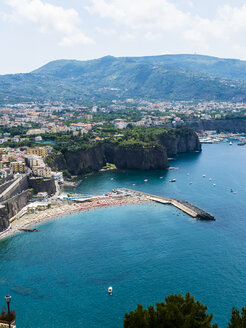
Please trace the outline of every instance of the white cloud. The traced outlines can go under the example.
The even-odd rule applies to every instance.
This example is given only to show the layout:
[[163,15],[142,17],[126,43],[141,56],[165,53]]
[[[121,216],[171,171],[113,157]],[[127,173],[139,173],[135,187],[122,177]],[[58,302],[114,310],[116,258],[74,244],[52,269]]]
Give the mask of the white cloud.
[[159,39],[161,38],[161,34],[159,33],[153,33],[149,31],[145,33],[144,37],[148,40],[154,40]]
[[18,20],[25,20],[30,21],[38,25],[41,32],[46,33],[54,33],[60,36],[60,45],[66,46],[70,46],[80,44],[88,44],[93,42],[91,38],[88,37],[80,30],[79,25],[80,21],[78,13],[75,9],[66,9],[60,6],[55,6],[49,3],[44,2],[40,0],[6,0],[7,4],[12,8],[12,13],[8,16],[13,22],[13,19]]
[[103,0],[91,0],[91,6],[87,7],[90,12],[98,14],[102,17],[107,18],[112,18],[115,22],[124,24],[133,29],[154,29],[158,28],[164,30],[169,30],[180,27],[185,24],[189,18],[189,14],[186,14],[176,8],[176,6],[166,0],[113,0],[109,1]]
[[127,32],[123,34],[119,37],[123,40],[127,40],[132,41],[136,39],[136,35],[135,33],[131,33]]
[[[215,8],[213,18],[209,17],[201,17],[200,15],[192,14],[188,11],[183,11],[170,0],[90,0],[91,5],[86,7],[90,13],[99,15],[103,18],[112,20],[116,26],[120,26],[124,25],[128,30],[128,34],[138,31],[141,36],[148,40],[153,39],[153,37],[162,35],[164,39],[168,36],[178,41],[186,42],[188,47],[198,48],[204,51],[210,51],[215,46],[223,48],[230,47],[236,38],[238,38],[238,33],[246,33],[246,4],[241,6],[235,7],[226,4]],[[188,5],[194,9],[194,1],[187,1]],[[244,42],[244,37],[240,40]]]
[[117,33],[115,29],[105,28],[100,27],[96,27],[95,29],[98,33],[108,36],[116,35]]

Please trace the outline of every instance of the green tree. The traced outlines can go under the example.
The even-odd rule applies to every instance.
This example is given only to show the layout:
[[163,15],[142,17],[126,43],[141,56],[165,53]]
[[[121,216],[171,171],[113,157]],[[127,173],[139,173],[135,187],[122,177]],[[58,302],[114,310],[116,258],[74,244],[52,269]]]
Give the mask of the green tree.
[[235,308],[232,309],[232,316],[230,321],[228,325],[228,328],[246,328],[246,309],[244,306],[241,311],[241,313]]
[[150,306],[145,310],[142,305],[138,305],[136,310],[125,314],[124,324],[124,328],[218,328],[217,324],[211,324],[213,318],[213,314],[206,314],[207,307],[194,299],[188,292],[184,297],[181,295],[171,295],[165,298],[165,302],[159,303],[156,304],[156,308]]

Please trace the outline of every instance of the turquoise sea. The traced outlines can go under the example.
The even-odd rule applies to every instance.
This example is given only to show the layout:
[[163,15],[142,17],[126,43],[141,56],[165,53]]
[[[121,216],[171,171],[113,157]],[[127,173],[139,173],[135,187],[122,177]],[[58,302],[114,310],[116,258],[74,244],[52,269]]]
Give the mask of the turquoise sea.
[[[240,147],[235,144],[222,143],[213,145],[204,145],[202,153],[184,154],[170,163],[178,170],[144,172],[130,171],[114,171],[88,176],[76,191],[85,194],[105,193],[116,187],[128,187],[155,194],[185,199],[209,212],[218,219],[214,222],[197,221],[169,206],[158,204],[141,204],[95,210],[72,215],[41,225],[38,233],[22,233],[0,242],[0,306],[4,304],[4,295],[9,292],[12,296],[11,307],[17,311],[17,328],[68,328],[72,327],[101,328],[119,328],[123,326],[124,313],[133,309],[140,303],[145,306],[162,301],[164,297],[172,293],[184,293],[188,291],[209,307],[208,312],[214,313],[214,322],[225,328],[233,306],[240,308],[246,304],[246,147]],[[113,297],[108,296],[107,289],[111,285],[114,289]],[[175,183],[167,182],[172,178],[177,179]]]

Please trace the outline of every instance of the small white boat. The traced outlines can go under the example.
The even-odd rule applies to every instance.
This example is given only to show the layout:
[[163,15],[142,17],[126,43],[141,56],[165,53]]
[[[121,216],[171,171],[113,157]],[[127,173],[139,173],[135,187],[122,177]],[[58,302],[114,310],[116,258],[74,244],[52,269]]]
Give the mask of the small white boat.
[[193,182],[189,182],[190,186],[192,183]]
[[137,184],[132,184],[134,186]]
[[176,182],[176,179],[170,179],[169,182]]
[[144,182],[148,182],[148,179],[145,179]]
[[207,176],[204,174],[201,176],[204,178]]
[[160,178],[161,179],[163,179],[162,175]]
[[230,140],[229,145],[232,145],[232,142]]
[[216,186],[215,182],[213,185],[214,186]]
[[108,289],[108,294],[111,295],[113,294],[113,289],[111,285]]
[[212,178],[209,178],[209,181],[212,181]]

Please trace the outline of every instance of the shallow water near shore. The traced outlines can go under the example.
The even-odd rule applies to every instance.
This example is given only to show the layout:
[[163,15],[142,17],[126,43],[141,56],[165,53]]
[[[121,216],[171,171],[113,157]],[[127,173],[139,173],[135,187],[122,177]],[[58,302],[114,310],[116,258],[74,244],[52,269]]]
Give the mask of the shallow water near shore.
[[[203,145],[203,152],[179,156],[171,165],[180,168],[176,170],[146,172],[128,171],[112,171],[88,176],[75,191],[85,194],[105,193],[116,187],[127,187],[159,195],[187,200],[214,215],[218,221],[212,222],[197,221],[171,207],[158,204],[141,204],[99,209],[72,215],[41,225],[38,233],[23,233],[0,242],[0,306],[4,304],[4,295],[9,292],[12,296],[12,306],[18,312],[17,327],[34,328],[47,328],[51,327],[68,328],[77,326],[91,328],[117,328],[123,326],[124,313],[133,309],[140,303],[145,306],[161,301],[170,293],[184,293],[188,291],[209,307],[208,312],[214,313],[214,321],[221,327],[226,327],[232,306],[241,307],[246,305],[246,205],[245,199],[246,184],[246,148],[222,143],[214,145]],[[113,297],[108,296],[107,289],[111,284],[114,289]],[[177,179],[175,183],[167,182],[173,178]]]

